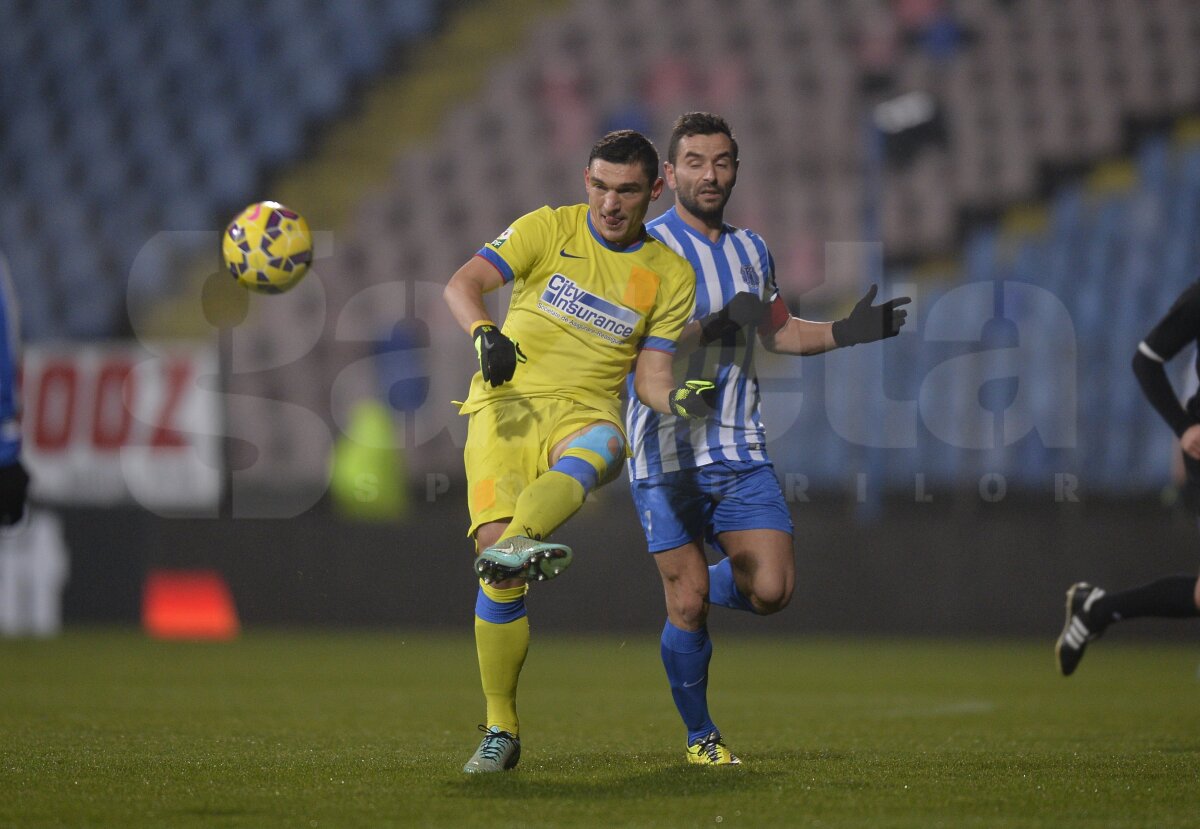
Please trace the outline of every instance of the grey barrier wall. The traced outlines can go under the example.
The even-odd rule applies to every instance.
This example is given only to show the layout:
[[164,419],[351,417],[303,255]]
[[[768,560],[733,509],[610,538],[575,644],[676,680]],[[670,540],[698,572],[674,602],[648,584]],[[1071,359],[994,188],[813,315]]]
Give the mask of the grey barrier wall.
[[[896,496],[884,501],[875,520],[864,520],[860,504],[830,495],[791,505],[796,526],[797,586],[791,607],[769,620],[716,608],[712,623],[730,631],[960,635],[1057,635],[1065,589],[1072,581],[1086,579],[1110,588],[1136,585],[1165,574],[1196,571],[1200,541],[1192,518],[1155,500],[1084,500],[1074,503],[1011,494],[995,503],[961,492],[922,503]],[[313,625],[469,628],[476,593],[463,499],[452,492],[432,503],[416,503],[407,523],[367,524],[339,520],[324,505],[291,520],[164,519],[136,510],[68,510],[64,514],[72,571],[63,604],[66,623],[135,623],[139,617],[142,580],[151,568],[212,568],[229,582],[243,625]],[[576,564],[556,582],[534,585],[528,600],[532,619],[540,631],[658,631],[663,619],[661,587],[626,488],[618,484],[600,492],[554,538],[576,549]],[[1121,630],[1184,637],[1200,635],[1196,625],[1140,621]]]

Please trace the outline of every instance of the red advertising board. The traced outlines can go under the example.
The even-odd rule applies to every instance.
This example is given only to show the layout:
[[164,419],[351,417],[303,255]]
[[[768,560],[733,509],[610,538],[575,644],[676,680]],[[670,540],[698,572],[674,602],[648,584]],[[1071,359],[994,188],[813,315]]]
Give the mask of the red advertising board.
[[215,348],[207,345],[103,344],[26,347],[23,357],[23,448],[37,498],[50,503],[90,505],[138,503],[156,511],[212,511],[219,501],[221,477],[218,363]]

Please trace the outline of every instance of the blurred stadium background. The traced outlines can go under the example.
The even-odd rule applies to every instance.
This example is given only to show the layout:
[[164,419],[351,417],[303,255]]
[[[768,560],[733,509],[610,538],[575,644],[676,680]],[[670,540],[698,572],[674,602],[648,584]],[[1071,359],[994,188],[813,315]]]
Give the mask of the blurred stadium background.
[[[196,2],[0,0],[0,243],[20,299],[25,339],[26,444],[40,506],[69,553],[21,588],[61,596],[64,622],[138,623],[155,579],[200,571],[228,587],[239,623],[467,626],[473,599],[460,454],[466,425],[450,402],[465,394],[474,354],[440,300],[441,286],[457,266],[516,217],[541,205],[580,202],[587,147],[608,128],[638,127],[663,149],[672,120],[691,108],[728,116],[741,143],[742,167],[729,219],[760,231],[775,252],[781,290],[798,316],[841,316],[871,280],[915,297],[916,319],[886,347],[761,363],[773,459],[793,505],[801,582],[791,610],[767,623],[721,622],[753,630],[1038,635],[1053,641],[1065,586],[1081,577],[1120,585],[1195,566],[1193,525],[1173,500],[1173,437],[1141,397],[1128,364],[1141,337],[1200,270],[1200,6],[1190,0],[468,0],[200,0]],[[537,592],[539,623],[579,628],[655,630],[662,602],[624,482],[600,491],[561,535],[582,553],[568,585]],[[274,198],[305,214],[317,235],[317,264],[299,288],[282,297],[245,296],[217,266],[219,229],[246,203]],[[1193,636],[1194,630],[1145,623],[1139,630]],[[2,542],[15,552],[34,544],[17,533]]]

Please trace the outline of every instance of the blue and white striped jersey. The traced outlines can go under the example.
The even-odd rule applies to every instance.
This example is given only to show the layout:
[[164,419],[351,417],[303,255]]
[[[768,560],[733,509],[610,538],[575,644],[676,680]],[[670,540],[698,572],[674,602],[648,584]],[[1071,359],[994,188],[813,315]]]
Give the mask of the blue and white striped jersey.
[[19,312],[6,261],[0,253],[0,466],[10,464],[19,459],[21,451],[20,404],[17,379],[20,355]]
[[[701,421],[660,414],[641,403],[633,389],[633,375],[629,376],[626,427],[632,450],[630,477],[636,480],[661,473],[702,466],[721,460],[766,460],[766,436],[762,421],[759,389],[753,366],[757,337],[752,334],[736,342],[714,342],[691,353],[683,377],[715,381],[718,391],[718,416]],[[750,291],[772,304],[778,299],[773,260],[764,241],[755,233],[727,225],[716,244],[686,224],[673,207],[647,225],[648,231],[691,263],[697,278],[696,301],[692,319],[700,318],[726,305],[737,292]]]

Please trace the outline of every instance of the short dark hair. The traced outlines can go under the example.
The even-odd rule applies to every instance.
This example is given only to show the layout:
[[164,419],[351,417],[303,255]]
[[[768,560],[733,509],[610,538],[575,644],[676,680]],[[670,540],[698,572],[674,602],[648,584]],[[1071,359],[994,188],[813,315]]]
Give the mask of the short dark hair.
[[706,112],[689,112],[680,116],[674,123],[670,137],[668,151],[668,160],[673,166],[676,162],[679,142],[682,138],[697,135],[725,134],[730,140],[734,162],[738,161],[738,144],[727,121],[721,116]]
[[651,141],[641,133],[630,129],[623,129],[607,133],[592,146],[588,160],[588,168],[597,159],[616,164],[640,164],[647,176],[649,183],[653,184],[659,177],[659,154]]

